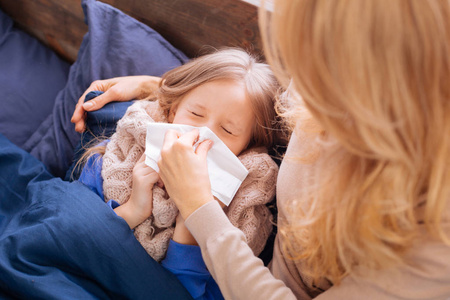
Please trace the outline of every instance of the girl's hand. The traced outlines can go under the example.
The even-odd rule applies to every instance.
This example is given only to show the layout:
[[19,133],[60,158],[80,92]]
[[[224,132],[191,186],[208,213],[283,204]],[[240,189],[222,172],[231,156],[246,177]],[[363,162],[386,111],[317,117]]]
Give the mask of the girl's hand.
[[133,229],[145,220],[151,215],[153,207],[153,193],[152,191],[154,184],[158,182],[159,176],[157,172],[145,164],[145,152],[133,168],[132,189],[131,195],[128,201],[115,209],[115,212],[127,222],[131,229]]
[[198,208],[204,204],[213,200],[206,159],[208,152],[212,145],[212,141],[206,140],[199,144],[195,152],[193,147],[199,136],[198,130],[196,129],[183,135],[170,129],[166,134],[161,152],[161,157],[158,163],[160,170],[159,174],[165,186],[166,190],[177,206],[180,212],[181,216],[185,219]]
[[173,238],[174,241],[181,244],[192,245],[198,245],[198,244],[185,225],[184,220],[181,215],[180,213],[177,217],[176,222]]
[[[106,104],[113,101],[127,101],[135,99],[142,99],[153,94],[152,93],[158,89],[160,78],[152,76],[128,76],[124,77],[118,77],[110,79],[94,81],[79,99],[72,117],[71,122],[75,124],[75,131],[82,133],[85,129],[85,112],[97,110],[101,108]],[[105,93],[85,103],[84,102],[85,96],[92,91],[102,91]]]

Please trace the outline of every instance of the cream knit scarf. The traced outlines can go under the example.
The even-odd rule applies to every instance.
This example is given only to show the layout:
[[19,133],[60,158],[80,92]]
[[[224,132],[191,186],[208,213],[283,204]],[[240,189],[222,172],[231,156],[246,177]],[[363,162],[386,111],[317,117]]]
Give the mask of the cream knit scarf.
[[[275,187],[278,167],[263,148],[247,150],[238,157],[249,172],[230,205],[223,209],[233,225],[242,230],[246,237],[248,243],[255,255],[259,255],[263,249],[272,229],[272,216],[266,205],[275,196]],[[125,203],[131,195],[133,167],[145,150],[145,144],[147,125],[152,122],[167,122],[158,101],[137,101],[129,107],[125,115],[118,123],[116,131],[107,145],[103,160],[102,171],[104,195],[106,201],[113,199],[121,204]],[[158,261],[163,259],[166,253],[169,242],[173,235],[175,222],[178,211],[174,203],[164,190],[155,185],[153,189],[153,211],[151,216],[137,227],[134,232],[135,236],[151,257]]]

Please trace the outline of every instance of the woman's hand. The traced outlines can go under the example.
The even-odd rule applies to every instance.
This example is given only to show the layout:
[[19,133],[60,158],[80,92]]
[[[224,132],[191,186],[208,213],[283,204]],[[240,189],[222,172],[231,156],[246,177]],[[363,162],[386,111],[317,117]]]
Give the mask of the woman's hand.
[[206,140],[199,144],[195,152],[193,147],[199,136],[198,130],[196,129],[183,135],[170,129],[166,134],[161,152],[161,157],[158,163],[160,170],[159,174],[169,195],[174,201],[180,212],[183,219],[187,219],[188,216],[198,208],[204,204],[213,200],[213,198],[206,160],[207,154],[212,145],[212,141]]
[[[124,77],[118,77],[110,79],[94,81],[79,99],[72,117],[71,122],[75,124],[75,131],[82,133],[85,129],[85,112],[97,110],[101,108],[106,104],[113,101],[127,101],[135,99],[143,99],[150,95],[157,90],[161,79],[159,77],[149,76],[128,76]],[[103,91],[103,94],[91,100],[84,103],[85,96],[92,91]]]
[[115,212],[127,222],[131,229],[136,227],[151,215],[153,207],[153,193],[152,191],[154,184],[158,182],[159,176],[157,172],[145,164],[145,152],[133,168],[132,189],[131,195],[128,201],[119,207],[115,208]]

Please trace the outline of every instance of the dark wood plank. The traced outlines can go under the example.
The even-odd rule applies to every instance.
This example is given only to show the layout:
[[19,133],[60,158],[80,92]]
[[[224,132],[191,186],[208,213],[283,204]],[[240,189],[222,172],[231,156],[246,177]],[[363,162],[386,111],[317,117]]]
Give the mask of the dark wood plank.
[[153,28],[166,38],[171,43],[191,57],[198,56],[202,48],[206,45],[215,47],[230,46],[239,46],[256,53],[261,51],[261,45],[257,20],[257,7],[241,0],[153,0],[149,1],[143,0],[126,1],[120,0],[102,0],[105,2],[111,4]]
[[[218,48],[224,46],[238,46],[258,54],[262,51],[257,21],[257,8],[249,3],[237,0],[101,0],[116,7],[156,30],[171,43],[191,57],[199,56],[206,45]],[[87,30],[81,6],[80,0],[0,0],[0,8],[14,19],[18,25],[54,49],[63,57],[70,61],[74,61],[83,36]]]
[[51,47],[63,57],[69,61],[74,61],[76,56],[84,34],[87,32],[87,26],[84,22],[82,9],[80,4],[80,0],[66,0],[62,1],[56,0],[0,0],[0,8],[6,13],[13,18],[18,25],[26,31],[35,36],[44,43]]

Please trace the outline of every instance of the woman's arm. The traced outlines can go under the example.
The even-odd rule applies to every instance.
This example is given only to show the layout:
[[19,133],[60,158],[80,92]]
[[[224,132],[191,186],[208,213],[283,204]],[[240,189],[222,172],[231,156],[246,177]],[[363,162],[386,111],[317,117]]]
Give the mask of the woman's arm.
[[254,256],[252,250],[248,247],[244,234],[230,223],[218,202],[213,199],[206,162],[206,156],[211,146],[210,142],[204,140],[194,152],[193,145],[198,137],[198,131],[194,130],[186,134],[182,135],[174,131],[169,131],[166,135],[159,163],[160,175],[169,194],[176,204],[186,221],[186,225],[199,244],[202,250],[202,255],[209,270],[219,286],[223,295],[227,299],[258,299],[262,297],[266,299],[296,299],[291,290],[286,287],[282,281],[275,279],[260,259]]
[[225,299],[297,299],[290,289],[288,289],[282,281],[275,278],[267,267],[265,267],[261,259],[255,257],[251,249],[249,248],[244,235],[241,231],[232,225],[220,206],[216,201],[212,201],[203,206],[190,215],[186,221],[186,225],[193,235],[199,244],[202,250],[202,255],[205,262],[214,279],[216,280]]
[[[85,121],[85,111],[91,111],[98,110],[106,104],[113,101],[126,101],[145,98],[151,95],[159,86],[160,77],[146,76],[132,76],[118,77],[110,79],[94,81],[79,99],[72,117],[71,122],[75,124],[75,130],[82,133],[85,129],[84,119]],[[84,103],[85,96],[92,91],[103,91],[104,93],[94,99]]]

